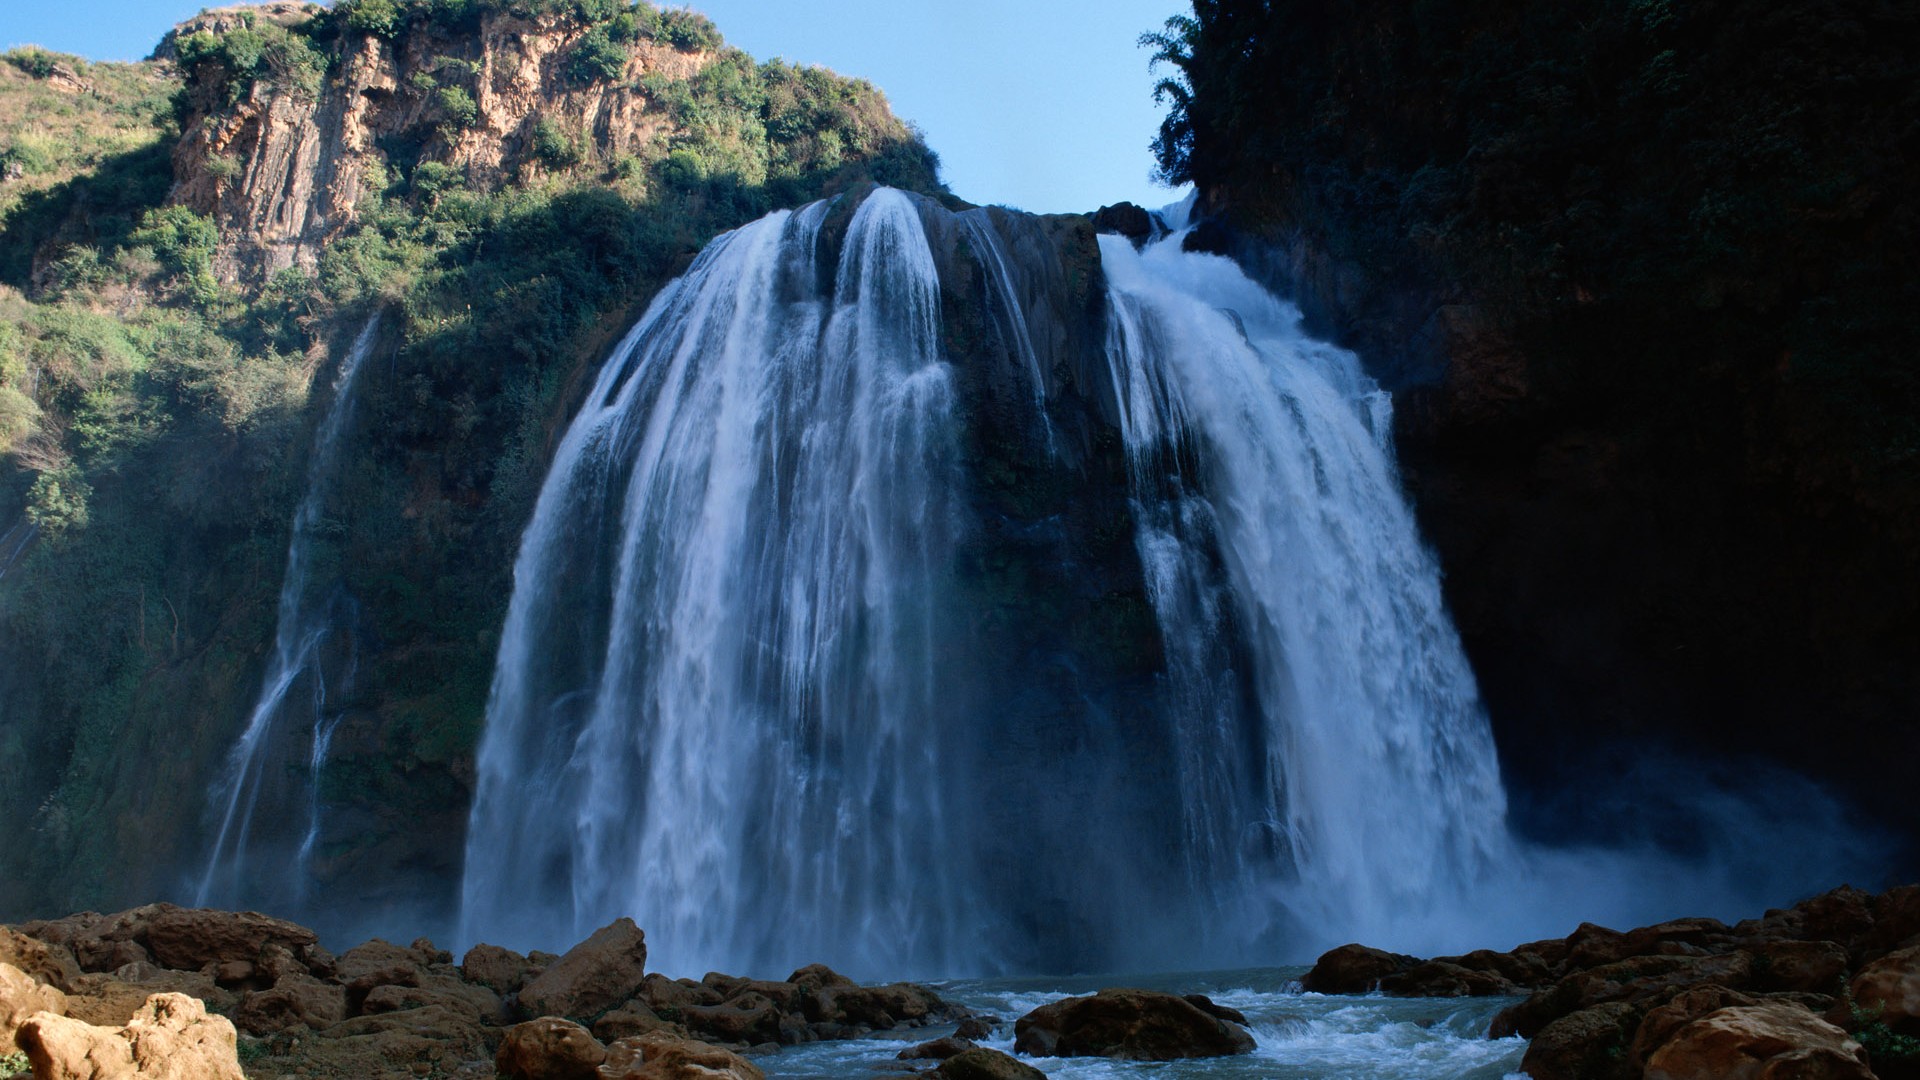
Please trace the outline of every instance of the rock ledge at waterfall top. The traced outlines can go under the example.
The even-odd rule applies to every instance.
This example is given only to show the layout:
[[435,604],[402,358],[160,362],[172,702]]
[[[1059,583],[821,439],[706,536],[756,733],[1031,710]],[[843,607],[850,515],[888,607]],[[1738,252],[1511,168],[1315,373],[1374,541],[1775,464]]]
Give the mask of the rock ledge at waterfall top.
[[1905,885],[1876,895],[1847,886],[1730,926],[1712,918],[1685,918],[1623,932],[1585,923],[1565,938],[1531,942],[1506,952],[1484,951],[1424,960],[1351,944],[1329,951],[1301,981],[1306,991],[1442,997],[1529,994],[1494,1018],[1490,1037],[1520,1036],[1532,1040],[1521,1068],[1536,1080],[1671,1080],[1718,1077],[1920,1078],[1920,898],[1920,885]]
[[645,972],[645,934],[621,918],[561,956],[477,945],[460,962],[422,938],[405,947],[376,939],[334,956],[304,927],[267,916],[155,904],[111,915],[87,913],[0,929],[0,1050],[18,1039],[42,1080],[87,1076],[60,1063],[98,1050],[123,1063],[98,1078],[157,1078],[161,1052],[190,1054],[193,1064],[163,1073],[179,1080],[239,1077],[241,1055],[259,1076],[295,1072],[309,1078],[432,1075],[672,1080],[695,1076],[758,1080],[762,1073],[737,1052],[962,1019],[968,1011],[913,983],[863,987],[819,964],[776,982],[710,973],[698,981]]

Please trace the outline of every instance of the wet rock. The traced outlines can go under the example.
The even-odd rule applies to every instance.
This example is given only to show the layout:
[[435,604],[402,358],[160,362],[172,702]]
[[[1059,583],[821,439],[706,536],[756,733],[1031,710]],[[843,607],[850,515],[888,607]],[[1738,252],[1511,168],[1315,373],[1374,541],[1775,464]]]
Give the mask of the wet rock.
[[1548,1024],[1531,1039],[1520,1070],[1536,1080],[1625,1080],[1625,1053],[1640,1016],[1639,1010],[1624,1002],[1610,1002],[1571,1013]]
[[1183,996],[1184,1000],[1212,1016],[1244,1026],[1248,1023],[1247,1018],[1238,1010],[1218,1004],[1204,994],[1188,994]]
[[620,1039],[611,1046],[597,1074],[598,1080],[765,1080],[763,1072],[745,1059],[729,1051],[700,1042],[656,1035]]
[[976,1049],[976,1044],[969,1039],[956,1036],[949,1036],[915,1045],[899,1052],[895,1057],[900,1060],[946,1060],[968,1050]]
[[633,997],[645,981],[646,948],[642,931],[630,920],[624,917],[598,931],[554,962],[521,989],[518,998],[521,1008],[532,1015],[592,1017]]
[[66,995],[59,989],[36,979],[11,963],[0,961],[0,1055],[12,1054],[19,1049],[15,1037],[20,1026],[36,1013],[47,1012],[64,1015],[66,1008]]
[[1126,201],[1118,204],[1102,207],[1091,216],[1093,227],[1097,233],[1111,233],[1118,234],[1138,243],[1149,238],[1153,230],[1153,219],[1151,213],[1138,205]]
[[578,1023],[554,1017],[544,1017],[516,1025],[508,1030],[495,1057],[495,1069],[504,1080],[598,1080],[599,1068],[608,1056],[608,1050]]
[[1003,1021],[998,1016],[984,1015],[976,1015],[961,1018],[954,1037],[968,1039],[977,1039],[991,1037]]
[[1186,252],[1220,255],[1224,256],[1230,253],[1232,245],[1232,234],[1222,221],[1215,219],[1203,219],[1194,225],[1182,243],[1182,250]]
[[1445,960],[1436,959],[1423,962],[1403,971],[1383,978],[1379,984],[1382,991],[1392,995],[1431,997],[1488,996],[1514,993],[1519,989],[1514,983],[1493,972],[1468,968]]
[[717,1041],[749,1045],[779,1041],[781,1015],[772,1002],[763,995],[748,990],[719,1005],[707,1006],[687,1006],[681,1010],[681,1022],[695,1035],[708,1036]]
[[1328,994],[1349,994],[1369,992],[1377,988],[1383,979],[1412,968],[1421,961],[1416,957],[1390,953],[1355,943],[1338,947],[1323,954],[1301,980],[1303,989],[1312,992]]
[[1767,1001],[1761,1004],[1723,1008],[1687,1024],[1648,1057],[1645,1080],[1872,1080],[1865,1050],[1842,1030],[1797,1005]]
[[235,1028],[226,1018],[208,1015],[201,1002],[181,994],[155,994],[143,1009],[118,1029],[95,1026],[79,1020],[42,1013],[24,1023],[18,1038],[31,1063],[37,1080],[245,1080],[237,1058]]
[[1674,1033],[1693,1021],[1723,1008],[1756,1004],[1756,999],[1746,994],[1722,987],[1710,986],[1685,991],[1647,1013],[1638,1025],[1628,1050],[1626,1063],[1631,1076],[1638,1076],[1644,1072],[1646,1061],[1651,1054],[1670,1039]]
[[1135,989],[1107,989],[1088,997],[1069,998],[1037,1008],[1016,1022],[1016,1051],[1033,1056],[1100,1056],[1138,1060],[1165,1060],[1250,1053],[1255,1044],[1250,1034],[1236,1024],[1217,1018],[1175,995]]
[[1530,1038],[1554,1021],[1571,1013],[1612,1001],[1632,1001],[1648,1008],[1684,990],[1699,986],[1712,985],[1744,990],[1752,984],[1752,959],[1745,952],[1718,956],[1641,956],[1574,973],[1501,1012],[1492,1021],[1490,1032],[1495,1038],[1516,1034]]
[[657,973],[646,975],[637,997],[665,1019],[677,1018],[680,1010],[690,1006],[718,1005],[723,999],[720,993],[703,984],[686,980],[673,980]]
[[1044,1073],[1006,1054],[988,1048],[974,1048],[952,1057],[926,1075],[944,1080],[1047,1080]]

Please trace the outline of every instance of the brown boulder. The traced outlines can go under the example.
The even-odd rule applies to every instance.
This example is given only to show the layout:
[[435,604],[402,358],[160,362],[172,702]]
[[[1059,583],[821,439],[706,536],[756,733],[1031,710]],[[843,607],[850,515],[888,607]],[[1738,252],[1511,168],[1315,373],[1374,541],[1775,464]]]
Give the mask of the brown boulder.
[[677,1017],[680,1010],[690,1006],[718,1005],[723,999],[719,992],[703,984],[687,980],[674,980],[657,973],[646,975],[637,996],[657,1013],[668,1019]]
[[420,1066],[451,1074],[476,1063],[483,1065],[491,1059],[500,1039],[500,1031],[482,1026],[468,1012],[430,1005],[423,1008],[352,1018],[299,1041],[280,1070],[261,1069],[262,1075],[279,1075],[305,1068],[310,1076],[349,1077],[396,1076]]
[[9,928],[0,927],[0,963],[9,964],[29,976],[61,990],[67,989],[72,981],[81,974],[81,969],[65,946],[50,943],[17,932]]
[[201,1002],[181,994],[155,994],[143,1009],[118,1030],[41,1012],[22,1026],[19,1036],[38,1080],[245,1080],[237,1059],[235,1027],[223,1017],[207,1015]]
[[644,983],[646,952],[643,932],[629,919],[624,917],[598,931],[566,953],[520,990],[518,997],[522,1009],[533,1015],[591,1018],[634,996]]
[[1626,1048],[1639,1018],[1639,1011],[1625,1002],[1610,1002],[1570,1013],[1549,1023],[1532,1038],[1523,1057],[1521,1071],[1537,1080],[1624,1080]]
[[987,1048],[974,1048],[948,1059],[940,1066],[926,1075],[941,1080],[1047,1080],[1044,1073],[1006,1054]]
[[840,974],[823,964],[812,964],[797,970],[790,975],[786,981],[808,989],[816,990],[825,987],[849,987],[857,985],[854,980]]
[[641,1000],[636,998],[605,1014],[595,1022],[592,1029],[596,1038],[609,1043],[622,1039],[657,1033],[683,1038],[688,1037],[688,1031],[681,1025],[663,1019]]
[[1304,991],[1326,994],[1353,994],[1372,992],[1387,977],[1409,969],[1421,962],[1417,957],[1390,953],[1355,943],[1341,946],[1322,955],[1301,981]]
[[988,1038],[992,1036],[1002,1022],[999,1017],[990,1015],[973,1015],[964,1017],[959,1021],[955,1034],[957,1038],[972,1039]]
[[256,961],[270,945],[278,945],[293,953],[317,944],[317,935],[305,927],[252,912],[235,913],[205,909],[181,909],[159,904],[146,925],[145,943],[155,962],[170,968],[192,970],[203,968],[206,964],[230,961]]
[[608,1050],[583,1027],[570,1021],[554,1017],[544,1017],[513,1026],[507,1032],[495,1057],[495,1065],[498,1075],[509,1080],[598,1080],[600,1065],[608,1058]]
[[1472,969],[1444,960],[1436,959],[1420,963],[1406,970],[1383,978],[1378,985],[1383,992],[1399,996],[1442,997],[1487,996],[1516,993],[1519,987],[1500,975],[1489,971]]
[[0,1056],[15,1053],[19,1048],[15,1036],[20,1026],[37,1013],[44,1012],[64,1015],[66,1008],[66,995],[58,988],[41,982],[10,963],[0,961]]
[[1728,955],[1699,957],[1668,955],[1641,956],[1573,973],[1497,1014],[1489,1031],[1496,1038],[1517,1034],[1529,1039],[1557,1019],[1606,1002],[1629,1001],[1649,1007],[1687,989],[1708,984],[1743,990],[1752,983],[1752,958],[1743,952]]
[[946,1060],[966,1051],[976,1048],[976,1044],[968,1039],[955,1036],[948,1036],[942,1038],[921,1043],[901,1051],[895,1057],[900,1060]]
[[1896,951],[1868,965],[1853,978],[1850,989],[1856,1005],[1867,1015],[1884,1023],[1896,1032],[1910,1033],[1920,1025],[1920,945]]
[[347,1016],[347,994],[340,986],[302,974],[287,974],[269,989],[248,994],[233,1015],[236,1026],[251,1035],[262,1035],[300,1029],[323,1029],[344,1021]]
[[217,986],[211,976],[203,972],[179,971],[157,967],[147,961],[124,966],[111,974],[85,973],[74,979],[68,1001],[67,1015],[94,1025],[115,1028],[125,1025],[141,1010],[152,995],[165,992],[180,993],[197,999],[216,1012],[225,1012],[239,999],[234,994]]
[[1792,992],[1837,995],[1845,989],[1848,966],[1848,951],[1834,941],[1781,941],[1757,941],[1748,949],[1753,958],[1754,983],[1758,990],[1773,992]]
[[1865,1050],[1843,1031],[1800,1006],[1776,1001],[1724,1008],[1683,1026],[1648,1058],[1645,1080],[1873,1080]]
[[1151,991],[1118,988],[1103,990],[1094,996],[1062,999],[1034,1010],[1016,1022],[1015,1051],[1032,1056],[1099,1056],[1138,1060],[1162,1060],[1233,1055],[1251,1052],[1256,1044],[1246,1029],[1208,1014],[1179,996]]
[[597,1072],[597,1080],[765,1080],[764,1073],[745,1059],[727,1050],[696,1041],[679,1039],[657,1034],[620,1039],[608,1048],[605,1060]]
[[469,982],[486,986],[502,995],[514,993],[533,977],[534,965],[523,955],[501,947],[485,944],[477,944],[467,952],[461,961],[461,974]]
[[1723,1008],[1756,1004],[1756,999],[1738,991],[1716,986],[1707,986],[1684,991],[1646,1014],[1639,1024],[1628,1050],[1627,1059],[1630,1075],[1639,1076],[1644,1070],[1647,1059],[1679,1030],[1695,1020]]
[[780,1041],[782,1015],[770,1000],[749,990],[719,1005],[683,1007],[680,1020],[691,1032],[723,1042],[749,1044]]

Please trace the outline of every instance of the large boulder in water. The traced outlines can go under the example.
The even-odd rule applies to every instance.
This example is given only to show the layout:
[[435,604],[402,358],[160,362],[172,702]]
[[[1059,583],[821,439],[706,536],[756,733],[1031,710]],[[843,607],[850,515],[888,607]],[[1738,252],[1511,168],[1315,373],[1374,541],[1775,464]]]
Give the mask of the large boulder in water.
[[646,948],[643,933],[630,919],[622,917],[573,948],[519,990],[518,1001],[528,1015],[591,1018],[635,996],[645,981]]
[[1183,998],[1170,994],[1134,989],[1106,989],[1093,996],[1066,999],[1037,1008],[1016,1022],[1015,1051],[1033,1056],[1095,1056],[1139,1060],[1170,1060],[1251,1053],[1256,1044],[1245,1028],[1212,1015]]
[[1306,991],[1327,994],[1344,994],[1365,993],[1376,989],[1384,978],[1410,970],[1421,962],[1417,957],[1392,953],[1354,943],[1344,945],[1324,953],[1302,979],[1302,986]]
[[925,1075],[936,1080],[1048,1080],[1044,1073],[1004,1053],[986,1048],[975,1047],[946,1059],[940,1066]]

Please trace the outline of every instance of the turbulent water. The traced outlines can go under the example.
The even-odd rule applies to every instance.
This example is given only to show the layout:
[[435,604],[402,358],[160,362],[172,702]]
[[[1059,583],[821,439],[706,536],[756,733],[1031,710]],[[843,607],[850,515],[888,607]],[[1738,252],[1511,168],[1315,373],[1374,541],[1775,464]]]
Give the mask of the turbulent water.
[[[308,464],[307,489],[294,514],[272,650],[259,694],[216,786],[210,794],[209,812],[216,824],[205,868],[195,888],[195,903],[228,907],[259,906],[290,912],[304,910],[312,854],[321,826],[320,776],[339,715],[328,703],[354,676],[353,650],[331,640],[342,621],[338,607],[351,604],[330,579],[316,573],[328,498],[336,476],[342,438],[352,419],[355,378],[378,336],[378,313],[368,320],[337,367],[327,409],[317,429]],[[288,785],[281,770],[297,761],[302,783]],[[298,822],[296,835],[286,836],[287,824]],[[256,820],[267,827],[263,836],[255,833]]]
[[[463,885],[462,938],[550,948],[627,914],[647,928],[659,967],[777,973],[816,959],[875,975],[965,973],[1018,965],[1010,939],[1046,937],[1053,962],[1112,964],[1135,925],[1177,924],[1221,954],[1291,959],[1332,937],[1363,936],[1409,911],[1453,909],[1505,849],[1504,804],[1485,718],[1398,485],[1386,439],[1388,404],[1348,354],[1302,336],[1295,314],[1218,258],[1182,253],[1178,232],[1138,251],[1116,236],[1099,240],[1107,284],[1104,377],[1129,464],[1137,569],[1165,648],[1142,730],[1115,735],[1111,707],[1066,695],[1025,716],[971,700],[995,643],[956,579],[981,519],[962,382],[942,301],[943,271],[977,281],[1038,458],[1057,452],[1048,352],[1060,335],[1033,298],[1032,276],[984,210],[955,215],[884,188],[852,210],[832,202],[774,215],[716,240],[616,348],[561,445],[524,538],[488,709]],[[1131,773],[1113,758],[1129,742],[1166,748]]]
[[[1361,1080],[1498,1080],[1517,1072],[1526,1044],[1519,1038],[1492,1040],[1485,1038],[1491,1017],[1515,998],[1409,999],[1378,996],[1336,997],[1301,993],[1291,987],[1302,968],[1110,979],[1032,979],[955,982],[939,987],[944,997],[1006,1021],[994,1037],[978,1041],[1003,1052],[1012,1052],[1012,1022],[1032,1009],[1065,996],[1090,993],[1109,985],[1129,985],[1182,994],[1203,993],[1246,1016],[1257,1047],[1248,1055],[1157,1063],[1120,1062],[1101,1058],[1022,1058],[1055,1080],[1109,1080],[1150,1075],[1158,1080],[1315,1080],[1331,1076]],[[896,1056],[904,1047],[951,1032],[947,1028],[894,1031],[862,1039],[791,1047],[753,1059],[772,1080],[834,1080],[904,1071]]]

